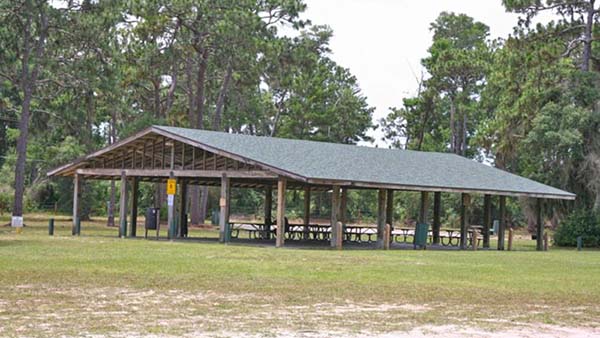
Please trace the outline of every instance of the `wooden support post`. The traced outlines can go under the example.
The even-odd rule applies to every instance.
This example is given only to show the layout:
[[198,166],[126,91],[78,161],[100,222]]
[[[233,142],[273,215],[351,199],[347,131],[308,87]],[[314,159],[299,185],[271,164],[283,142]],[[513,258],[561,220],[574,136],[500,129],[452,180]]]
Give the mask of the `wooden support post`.
[[498,238],[498,242],[497,249],[500,250],[504,250],[505,248],[505,238],[506,216],[506,196],[500,196],[499,199],[499,217]]
[[537,234],[536,239],[536,250],[541,252],[544,248],[543,238],[544,230],[543,222],[542,209],[542,199],[538,198],[536,202],[536,219],[537,225],[536,229]]
[[73,194],[73,210],[72,231],[72,235],[80,235],[77,231],[77,223],[80,217],[79,211],[80,209],[79,205],[80,203],[79,198],[80,200],[81,183],[81,179],[80,175],[76,174],[74,175]]
[[136,237],[137,231],[137,225],[138,203],[139,177],[133,177],[131,180],[131,187],[132,191],[131,198],[132,199],[131,204],[131,212],[130,233],[130,237]]
[[378,203],[377,226],[377,247],[383,250],[384,246],[384,235],[386,220],[386,209],[387,189],[379,189],[378,194]]
[[441,192],[435,192],[434,195],[433,221],[432,226],[432,240],[433,244],[440,244],[440,240],[441,218]]
[[219,206],[220,206],[219,229],[219,242],[224,243],[229,242],[230,238],[229,214],[230,192],[230,179],[223,173],[221,180],[221,192]]
[[476,229],[472,228],[472,250],[475,251],[478,249],[478,232]]
[[484,197],[484,208],[483,213],[484,211],[483,222],[483,248],[490,248],[490,229],[492,226],[492,210],[491,195],[487,194]]
[[394,190],[390,189],[388,191],[387,189],[386,204],[386,224],[390,225],[390,226],[393,230],[393,225],[394,219],[393,221],[394,207]]
[[272,224],[272,188],[270,185],[265,187],[265,191],[264,214],[264,221],[265,225],[263,231],[264,231],[263,235],[263,239],[270,239],[271,228]]
[[311,190],[310,186],[306,186],[304,189],[304,205],[303,226],[304,224],[303,232],[303,236],[304,240],[308,240],[309,238],[310,213],[311,194]]
[[512,227],[511,226],[508,230],[508,242],[507,251],[512,251],[513,244],[513,240],[514,232]]
[[428,222],[428,213],[429,205],[428,192],[424,191],[422,192],[421,193],[421,199],[420,210],[419,214],[418,221],[421,224],[427,224]]
[[343,246],[342,244],[343,242],[343,223],[339,221],[335,223],[335,237],[336,239],[335,248],[339,250],[342,250]]
[[339,213],[340,209],[340,186],[335,185],[332,187],[331,206],[331,241],[330,243],[331,247],[337,247],[338,240],[337,235],[338,237],[338,233],[337,224],[341,218]]
[[[172,195],[167,195],[167,219],[168,217],[167,224],[168,238],[172,240],[174,239],[175,235],[174,230],[173,232],[174,226],[174,196]],[[173,173],[171,171],[170,179],[173,179],[174,177]]]
[[285,209],[286,205],[285,201],[286,193],[286,187],[287,183],[285,178],[280,177],[278,181],[277,198],[277,222],[276,243],[276,247],[283,247],[285,239]]
[[346,228],[348,220],[347,215],[347,208],[348,192],[347,188],[341,188],[341,192],[339,214],[339,220],[342,224],[342,229],[341,233],[343,238],[345,236]]
[[187,203],[187,182],[181,178],[179,181],[180,190],[179,195],[179,212],[178,233],[178,237],[181,238],[187,237],[187,231],[188,233],[187,224],[187,209],[186,211]]
[[469,225],[470,220],[469,219],[470,195],[466,193],[462,193],[461,197],[461,204],[460,223],[461,227],[460,236],[460,249],[462,250],[466,249],[468,244],[467,241],[467,233]]
[[543,238],[544,242],[543,245],[543,251],[548,251],[549,244],[549,240],[548,233],[546,232],[544,232]]
[[391,234],[392,228],[390,224],[386,224],[384,230],[383,249],[385,250],[389,250],[391,242]]
[[126,237],[127,233],[127,219],[128,185],[127,178],[124,170],[121,174],[121,178],[120,183],[121,184],[120,191],[120,221],[119,234],[122,238]]

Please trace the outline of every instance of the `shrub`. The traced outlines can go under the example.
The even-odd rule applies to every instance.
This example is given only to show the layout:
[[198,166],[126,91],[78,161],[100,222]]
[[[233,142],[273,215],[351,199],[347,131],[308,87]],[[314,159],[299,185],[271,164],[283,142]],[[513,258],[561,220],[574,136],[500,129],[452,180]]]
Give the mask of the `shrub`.
[[577,237],[582,236],[584,246],[589,247],[598,247],[600,244],[600,214],[591,210],[579,209],[571,213],[558,227],[554,235],[554,243],[559,246],[577,246]]

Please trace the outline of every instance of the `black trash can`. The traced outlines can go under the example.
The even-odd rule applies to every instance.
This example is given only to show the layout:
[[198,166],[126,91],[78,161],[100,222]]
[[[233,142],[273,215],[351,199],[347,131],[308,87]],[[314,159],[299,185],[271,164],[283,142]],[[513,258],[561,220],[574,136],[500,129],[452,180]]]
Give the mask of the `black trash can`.
[[148,208],[145,215],[145,229],[148,230],[156,230],[158,225],[158,222],[159,208]]

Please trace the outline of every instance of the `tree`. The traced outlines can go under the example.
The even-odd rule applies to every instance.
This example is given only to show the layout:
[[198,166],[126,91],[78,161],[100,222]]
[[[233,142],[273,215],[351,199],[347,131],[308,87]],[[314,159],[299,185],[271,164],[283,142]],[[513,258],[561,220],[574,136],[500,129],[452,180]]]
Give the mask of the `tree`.
[[392,112],[387,118],[379,121],[387,138],[394,137],[396,145],[404,141],[408,149],[448,151],[465,156],[478,156],[478,149],[469,149],[469,140],[473,135],[481,118],[477,108],[479,96],[484,84],[486,72],[490,57],[490,47],[487,40],[489,29],[486,25],[466,15],[442,12],[431,25],[433,40],[428,56],[422,60],[422,64],[428,75],[426,79],[421,79],[417,96],[404,100],[402,108],[391,108]]
[[20,107],[19,129],[20,133],[17,142],[17,158],[15,168],[15,190],[12,213],[12,226],[22,223],[23,209],[23,199],[25,188],[25,167],[32,101],[36,90],[39,77],[45,62],[46,45],[50,29],[50,19],[53,15],[52,10],[45,1],[23,0],[24,1],[6,2],[0,2],[0,22],[2,22],[2,44],[0,48],[3,52],[0,67],[5,68],[1,70],[2,77],[9,81],[19,93]]

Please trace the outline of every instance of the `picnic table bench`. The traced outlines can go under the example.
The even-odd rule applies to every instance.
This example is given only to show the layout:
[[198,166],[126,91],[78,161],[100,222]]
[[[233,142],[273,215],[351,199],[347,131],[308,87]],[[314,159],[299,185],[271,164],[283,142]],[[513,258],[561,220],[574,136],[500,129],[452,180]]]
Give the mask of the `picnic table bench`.
[[[285,236],[287,240],[303,240],[326,241],[331,239],[331,225],[327,224],[310,224],[307,226],[303,224],[287,224]],[[240,222],[230,222],[231,238],[239,238],[242,231],[248,233],[248,239],[264,239],[267,232],[270,238],[276,234],[278,227],[275,223],[268,228],[270,229],[265,229],[265,223],[238,221]],[[344,241],[348,242],[365,243],[374,243],[377,239],[377,227],[369,225],[356,225],[348,224],[344,226]],[[443,246],[460,246],[460,229],[450,228],[442,228],[440,231],[440,244]],[[400,243],[412,243],[415,233],[415,229],[411,227],[394,227],[391,233],[391,238],[393,242]],[[472,226],[468,228],[467,241],[468,245],[472,245],[473,231],[476,231],[481,234],[483,227],[479,226]],[[428,232],[428,242],[433,243],[433,233],[431,229]],[[482,240],[482,236],[478,236],[477,245],[479,246]]]

